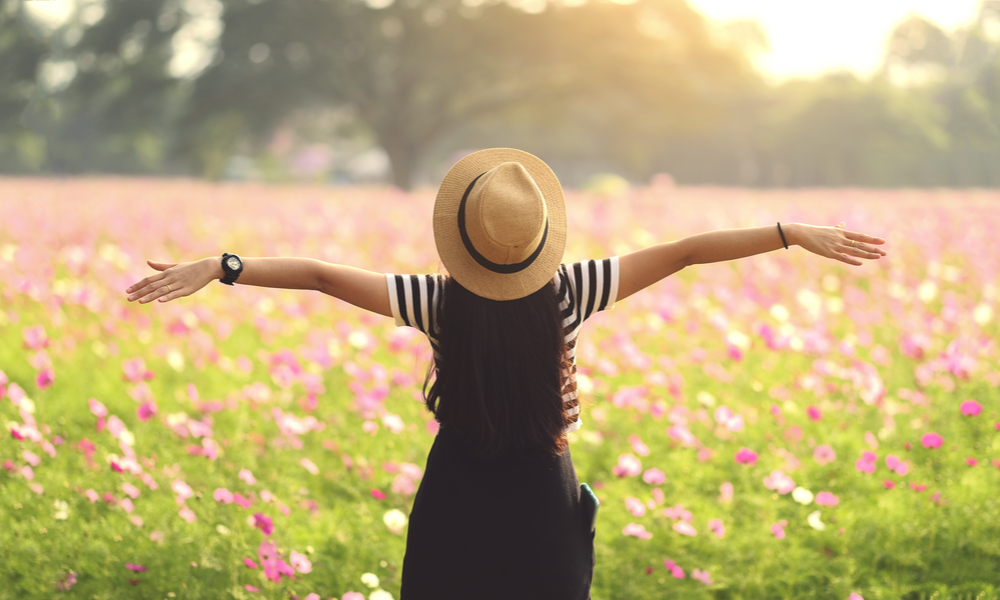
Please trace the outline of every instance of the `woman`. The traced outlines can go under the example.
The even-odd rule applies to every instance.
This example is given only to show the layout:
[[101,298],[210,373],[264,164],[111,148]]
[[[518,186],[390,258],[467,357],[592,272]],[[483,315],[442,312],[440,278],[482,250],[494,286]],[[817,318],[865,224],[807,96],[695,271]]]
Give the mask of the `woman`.
[[566,215],[562,189],[554,173],[539,158],[515,149],[489,149],[464,157],[447,174],[437,194],[433,215],[435,242],[448,276],[384,274],[302,258],[241,258],[231,255],[182,264],[148,263],[159,272],[128,288],[129,301],[169,301],[192,294],[213,280],[269,287],[318,290],[426,333],[433,347],[435,380],[424,398],[441,426],[428,457],[425,473],[412,508],[402,575],[401,600],[467,598],[588,599],[594,565],[593,534],[565,435],[581,426],[575,380],[575,346],[580,326],[587,317],[690,265],[736,259],[796,244],[812,252],[853,265],[885,255],[882,239],[837,228],[794,224],[709,232],[654,246],[625,256],[561,265],[566,236]]

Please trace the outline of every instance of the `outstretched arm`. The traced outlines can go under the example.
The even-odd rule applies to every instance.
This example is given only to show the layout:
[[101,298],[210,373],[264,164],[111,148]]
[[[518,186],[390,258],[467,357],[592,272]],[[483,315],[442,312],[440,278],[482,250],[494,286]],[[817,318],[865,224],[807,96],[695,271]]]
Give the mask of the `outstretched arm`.
[[[676,241],[657,245],[619,257],[619,293],[616,299],[620,300],[688,266],[736,259],[783,248],[782,240],[776,225],[754,228],[718,230],[694,235]],[[843,223],[833,227],[816,226],[790,222],[781,226],[789,246],[798,245],[816,254],[856,266],[862,265],[861,259],[875,259],[885,255],[885,251],[874,246],[886,243],[884,239],[856,232],[846,231]]]
[[[320,291],[372,312],[386,316],[391,316],[388,294],[384,274],[347,266],[333,264],[309,258],[275,257],[242,257],[244,268],[237,281],[238,284],[277,288],[312,290]],[[128,300],[143,303],[159,300],[164,302],[193,294],[214,280],[224,278],[220,258],[207,258],[198,261],[183,263],[164,263],[147,261],[158,273],[145,278],[127,289]]]

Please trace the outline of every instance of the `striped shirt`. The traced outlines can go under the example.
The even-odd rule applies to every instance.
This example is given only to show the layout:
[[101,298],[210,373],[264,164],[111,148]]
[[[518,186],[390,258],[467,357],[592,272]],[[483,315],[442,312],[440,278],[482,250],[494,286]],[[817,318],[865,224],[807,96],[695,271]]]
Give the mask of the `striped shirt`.
[[[562,368],[562,392],[566,414],[574,418],[574,422],[565,428],[566,433],[581,428],[580,412],[576,381],[576,347],[578,335],[583,322],[594,313],[613,307],[618,293],[619,269],[617,256],[601,260],[589,260],[560,266],[552,281],[556,289],[559,306],[563,319],[566,355]],[[445,277],[440,274],[414,275],[386,274],[391,308],[396,326],[411,326],[427,334],[435,357],[440,359],[439,330],[436,318],[444,299]]]

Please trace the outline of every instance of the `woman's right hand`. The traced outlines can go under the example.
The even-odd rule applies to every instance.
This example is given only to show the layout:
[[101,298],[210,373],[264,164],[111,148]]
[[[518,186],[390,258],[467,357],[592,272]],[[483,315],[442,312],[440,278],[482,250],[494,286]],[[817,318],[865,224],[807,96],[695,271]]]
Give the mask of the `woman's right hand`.
[[160,272],[149,276],[129,287],[126,291],[129,295],[127,300],[131,302],[138,299],[141,304],[157,300],[164,302],[193,294],[213,280],[221,269],[221,265],[218,260],[208,259],[203,259],[198,261],[183,263],[165,263],[148,260],[147,265]]

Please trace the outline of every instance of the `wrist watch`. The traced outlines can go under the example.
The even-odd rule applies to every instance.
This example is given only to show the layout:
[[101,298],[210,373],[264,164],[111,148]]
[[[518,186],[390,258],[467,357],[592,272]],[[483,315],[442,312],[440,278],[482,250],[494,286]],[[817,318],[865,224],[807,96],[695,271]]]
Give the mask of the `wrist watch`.
[[228,285],[233,285],[243,269],[243,262],[237,254],[223,253],[221,263],[225,276],[218,281]]

